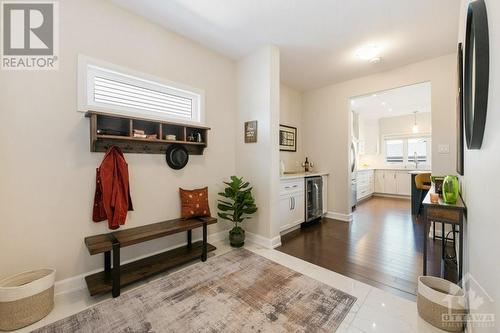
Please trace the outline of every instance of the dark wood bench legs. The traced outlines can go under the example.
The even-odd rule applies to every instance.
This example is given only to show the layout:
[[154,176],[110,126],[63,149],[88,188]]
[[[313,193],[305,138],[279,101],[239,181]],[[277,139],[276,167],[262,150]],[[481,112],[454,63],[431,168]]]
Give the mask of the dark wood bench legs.
[[113,256],[112,280],[112,294],[113,298],[120,296],[120,243],[115,239],[112,246]]
[[202,254],[201,258],[202,262],[205,262],[207,259],[207,223],[203,224],[203,233]]
[[104,266],[105,278],[108,280],[110,280],[111,276],[111,251],[106,251],[108,252],[104,252]]
[[[120,296],[121,288],[121,280],[120,276],[121,272],[120,255],[120,242],[116,239],[112,233],[108,236],[112,244],[112,250],[104,252],[104,265],[105,281],[111,284],[112,289],[111,289],[113,298]],[[203,231],[201,261],[207,261],[208,245],[208,241],[207,222],[202,225]],[[192,230],[187,230],[187,246],[192,248]]]

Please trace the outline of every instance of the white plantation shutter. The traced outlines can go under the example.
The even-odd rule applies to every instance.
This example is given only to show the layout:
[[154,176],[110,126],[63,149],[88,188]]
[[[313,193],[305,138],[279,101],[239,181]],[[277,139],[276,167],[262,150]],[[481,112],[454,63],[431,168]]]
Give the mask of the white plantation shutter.
[[87,65],[87,103],[89,108],[104,109],[113,112],[125,111],[128,113],[136,113],[139,115],[152,115],[163,119],[182,120],[196,122],[201,122],[200,116],[201,96],[199,92],[183,89],[162,83],[138,77],[92,65]]
[[385,140],[386,152],[386,162],[391,163],[403,163],[403,155],[404,153],[403,140]]

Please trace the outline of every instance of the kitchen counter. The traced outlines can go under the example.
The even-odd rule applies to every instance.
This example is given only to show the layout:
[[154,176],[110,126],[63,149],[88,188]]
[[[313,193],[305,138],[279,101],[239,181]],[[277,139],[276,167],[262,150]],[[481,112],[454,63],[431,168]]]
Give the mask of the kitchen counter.
[[360,168],[356,170],[359,172],[373,170],[380,170],[399,171],[406,171],[410,174],[414,174],[427,173],[431,172],[431,170],[418,169],[418,170],[413,169],[395,168]]
[[281,180],[292,179],[310,177],[319,176],[323,176],[328,175],[328,173],[320,172],[299,172],[295,173],[286,173],[282,176],[280,178]]
[[409,174],[415,175],[427,173],[431,173],[431,170],[412,170],[414,171],[409,171]]

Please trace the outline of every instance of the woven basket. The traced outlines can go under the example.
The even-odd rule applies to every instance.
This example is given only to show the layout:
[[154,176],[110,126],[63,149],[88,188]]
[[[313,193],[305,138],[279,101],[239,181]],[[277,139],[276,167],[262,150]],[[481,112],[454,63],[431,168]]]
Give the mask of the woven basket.
[[22,273],[9,277],[0,280],[0,330],[5,331],[9,331],[21,328],[40,320],[50,313],[54,306],[54,292],[55,270],[51,269],[41,269]]
[[465,296],[463,290],[457,285],[446,280],[440,278],[428,276],[420,276],[418,279],[418,286],[417,305],[419,316],[432,325],[443,330],[451,332],[461,332],[464,328],[464,318],[467,312],[465,306]]

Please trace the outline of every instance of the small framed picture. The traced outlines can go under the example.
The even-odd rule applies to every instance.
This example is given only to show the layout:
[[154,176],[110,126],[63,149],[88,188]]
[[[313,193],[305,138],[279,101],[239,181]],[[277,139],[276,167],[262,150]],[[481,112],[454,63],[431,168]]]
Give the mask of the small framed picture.
[[279,133],[279,137],[280,151],[285,151],[296,152],[297,150],[297,128],[292,126],[280,125]]
[[257,141],[257,121],[255,120],[256,121],[251,121],[245,122],[244,133],[244,137],[245,143],[256,143]]

